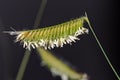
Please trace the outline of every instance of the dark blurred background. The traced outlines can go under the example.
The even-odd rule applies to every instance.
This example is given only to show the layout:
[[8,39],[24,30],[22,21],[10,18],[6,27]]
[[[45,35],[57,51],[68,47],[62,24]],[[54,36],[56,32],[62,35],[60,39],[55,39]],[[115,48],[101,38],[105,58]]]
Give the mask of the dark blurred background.
[[[118,17],[117,2],[114,0],[48,0],[45,10],[42,17],[41,23],[39,27],[49,26],[52,25],[64,22],[65,21],[83,16],[85,12],[86,11],[93,27],[102,45],[115,68],[116,70],[119,74],[120,76],[120,67],[119,63],[118,46],[118,28],[119,26],[118,21]],[[25,51],[19,43],[14,43],[15,36],[10,36],[6,34],[3,34],[2,31],[7,30],[11,30],[10,27],[12,27],[17,30],[22,30],[33,29],[34,22],[40,5],[41,4],[41,0],[0,0],[0,80],[15,80],[16,75]],[[76,42],[76,43],[71,46],[70,45],[66,45],[62,48],[56,48],[51,51],[57,56],[65,61],[69,62],[72,66],[76,68],[76,70],[80,72],[84,72],[88,74],[90,78],[90,80],[117,80],[117,79],[113,72],[106,61],[91,32],[90,30],[89,35],[84,35],[80,36],[81,40]],[[40,63],[41,61],[39,57],[35,52],[34,50],[31,54],[30,59],[28,63],[27,68],[25,72],[23,80],[60,80],[60,78],[59,77],[53,78],[49,70],[44,67],[41,67]],[[89,28],[87,25],[85,27]]]

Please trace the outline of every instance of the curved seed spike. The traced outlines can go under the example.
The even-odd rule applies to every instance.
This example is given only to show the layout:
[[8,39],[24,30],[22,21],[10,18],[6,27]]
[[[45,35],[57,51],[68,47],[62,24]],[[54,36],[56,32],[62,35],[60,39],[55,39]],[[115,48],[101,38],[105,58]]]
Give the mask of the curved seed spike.
[[24,47],[30,50],[31,48],[31,47],[35,49],[37,47],[44,47],[46,49],[50,49],[56,47],[63,47],[63,45],[69,43],[67,44],[71,44],[73,42],[77,42],[74,40],[79,40],[77,36],[87,33],[88,33],[88,29],[87,29],[83,27],[84,25],[85,20],[86,22],[86,17],[83,16],[83,17],[72,20],[69,21],[64,23],[48,27],[44,28],[37,29],[24,31],[4,31],[4,33],[9,33],[11,35],[17,35],[16,39],[17,43],[19,41],[23,43],[23,47]]

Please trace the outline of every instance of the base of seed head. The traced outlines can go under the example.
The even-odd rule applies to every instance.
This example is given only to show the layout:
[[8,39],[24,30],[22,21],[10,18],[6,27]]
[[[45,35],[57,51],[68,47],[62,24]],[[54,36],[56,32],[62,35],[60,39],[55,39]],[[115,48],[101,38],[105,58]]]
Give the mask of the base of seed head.
[[43,47],[45,49],[52,49],[56,47],[63,47],[63,45],[68,44],[70,44],[71,45],[73,41],[75,44],[76,40],[81,40],[77,37],[80,35],[87,33],[88,35],[88,29],[87,29],[83,27],[81,28],[80,28],[76,31],[74,35],[68,35],[67,37],[63,37],[53,40],[49,40],[41,39],[38,41],[32,41],[20,40],[20,38],[21,38],[25,35],[21,32],[12,32],[14,31],[8,32],[4,32],[7,33],[8,33],[12,35],[17,35],[15,42],[19,42],[19,40],[22,44],[23,42],[23,48],[25,48],[29,50],[31,50],[32,47],[34,49],[38,47]]
[[[23,48],[25,48],[31,50],[32,47],[34,49],[38,47],[43,47],[45,49],[52,49],[56,47],[63,47],[63,45],[68,44],[70,44],[71,45],[73,41],[75,44],[76,40],[81,40],[77,37],[80,35],[87,33],[88,35],[88,29],[87,29],[83,27],[81,28],[79,30],[78,29],[74,35],[70,35],[67,37],[62,37],[58,39],[53,40],[49,40],[48,42],[48,40],[40,39],[39,42],[34,41],[28,42],[30,41],[21,41],[23,44]],[[20,36],[18,34],[17,38],[18,40]],[[16,41],[18,41],[17,39]]]

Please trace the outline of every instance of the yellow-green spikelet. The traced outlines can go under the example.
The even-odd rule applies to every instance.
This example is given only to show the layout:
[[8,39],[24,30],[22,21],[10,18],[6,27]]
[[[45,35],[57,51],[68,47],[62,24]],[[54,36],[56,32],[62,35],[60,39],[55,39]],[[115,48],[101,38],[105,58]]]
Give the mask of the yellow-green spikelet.
[[44,47],[45,49],[49,48],[50,49],[56,47],[63,47],[63,44],[69,43],[70,44],[74,41],[75,43],[75,40],[79,40],[77,36],[85,33],[88,33],[88,29],[87,29],[83,27],[86,17],[82,17],[80,18],[79,18],[72,20],[69,21],[64,23],[52,26],[38,29],[31,30],[21,31],[14,32],[14,35],[16,32],[17,36],[16,41],[24,42],[23,43],[24,47],[28,49],[31,49],[31,47],[35,48],[41,46],[39,47]]

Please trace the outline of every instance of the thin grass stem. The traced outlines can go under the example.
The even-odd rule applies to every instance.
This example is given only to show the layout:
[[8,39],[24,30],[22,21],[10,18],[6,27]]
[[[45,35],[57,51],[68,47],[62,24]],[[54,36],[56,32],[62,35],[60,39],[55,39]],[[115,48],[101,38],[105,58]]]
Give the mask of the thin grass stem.
[[30,57],[30,51],[28,50],[26,50],[25,54],[22,60],[22,64],[21,62],[20,67],[17,75],[16,80],[22,80],[26,67]]
[[[20,67],[17,74],[16,79],[17,80],[22,80],[24,74],[28,61],[30,57],[30,51],[28,50],[26,50],[24,54],[24,56],[20,65]],[[37,28],[39,26],[42,16],[43,13],[47,2],[47,0],[42,0],[39,10],[37,14],[36,19],[34,25],[33,29],[34,28]]]
[[112,64],[106,53],[103,48],[101,44],[96,35],[96,34],[93,29],[88,18],[86,13],[85,12],[86,18],[86,20],[89,26],[92,33],[95,38],[95,39],[97,42],[97,43],[101,50],[103,54],[109,65],[112,70],[117,78],[119,79],[117,80],[120,80],[120,78],[118,74]]

